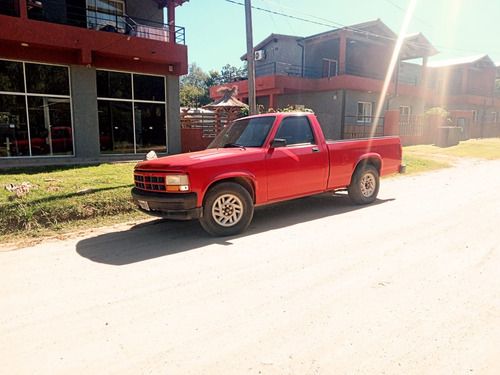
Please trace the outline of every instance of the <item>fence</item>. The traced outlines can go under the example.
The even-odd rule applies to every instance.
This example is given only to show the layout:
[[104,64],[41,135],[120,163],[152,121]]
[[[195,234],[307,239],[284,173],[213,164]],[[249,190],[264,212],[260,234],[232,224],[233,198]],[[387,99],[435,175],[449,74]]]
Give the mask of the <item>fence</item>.
[[206,148],[220,131],[228,124],[236,119],[239,113],[239,110],[235,112],[228,111],[204,112],[187,113],[187,111],[181,112],[181,152],[189,152],[202,150]]
[[384,117],[380,117],[376,118],[372,116],[346,116],[343,135],[343,139],[363,138],[372,137],[378,137],[384,135]]

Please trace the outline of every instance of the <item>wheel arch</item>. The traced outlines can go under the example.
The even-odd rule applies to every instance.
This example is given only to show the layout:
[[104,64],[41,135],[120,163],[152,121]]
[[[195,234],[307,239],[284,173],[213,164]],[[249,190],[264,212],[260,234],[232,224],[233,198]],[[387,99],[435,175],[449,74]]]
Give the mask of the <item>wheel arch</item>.
[[372,153],[374,154],[367,154],[362,156],[358,159],[354,168],[351,175],[351,182],[353,176],[358,169],[363,167],[367,165],[372,165],[377,171],[380,176],[382,165],[382,159],[380,155],[378,154]]
[[380,175],[380,171],[382,170],[382,158],[377,154],[371,154],[367,155],[364,155],[360,157],[356,163],[356,165],[353,169],[351,175],[351,177],[349,183],[350,184],[354,175],[358,169],[362,168],[367,165],[372,165],[376,169],[378,174]]
[[256,201],[255,186],[255,180],[249,176],[245,175],[238,175],[236,176],[221,176],[210,183],[206,188],[203,193],[203,197],[202,202],[204,203],[206,199],[208,191],[214,187],[223,183],[229,182],[233,182],[238,184],[247,190],[249,194],[252,198],[254,205]]

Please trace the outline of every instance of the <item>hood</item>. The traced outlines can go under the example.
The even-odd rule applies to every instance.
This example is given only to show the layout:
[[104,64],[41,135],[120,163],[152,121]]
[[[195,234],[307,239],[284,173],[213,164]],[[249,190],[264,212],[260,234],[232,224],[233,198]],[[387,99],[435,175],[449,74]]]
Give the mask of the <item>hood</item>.
[[222,163],[226,160],[236,163],[239,158],[246,158],[250,155],[258,154],[263,152],[262,148],[222,148],[218,149],[209,149],[201,151],[173,155],[147,161],[139,162],[134,168],[144,170],[185,171],[195,164],[197,168],[214,164],[218,164]]

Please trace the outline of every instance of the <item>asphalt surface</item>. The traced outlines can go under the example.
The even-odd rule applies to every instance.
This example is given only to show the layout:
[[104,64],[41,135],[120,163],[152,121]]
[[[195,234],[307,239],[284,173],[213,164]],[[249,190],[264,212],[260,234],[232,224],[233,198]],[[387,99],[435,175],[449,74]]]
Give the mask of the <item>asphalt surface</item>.
[[224,239],[209,237],[198,223],[153,220],[136,225],[128,224],[75,234],[64,240],[50,240],[32,247],[11,251],[0,247],[0,374],[383,374],[500,374],[500,203],[500,161],[464,160],[456,167],[416,176],[400,176],[382,180],[378,200],[370,206],[353,206],[345,196],[319,196],[258,208],[249,230],[241,235]]

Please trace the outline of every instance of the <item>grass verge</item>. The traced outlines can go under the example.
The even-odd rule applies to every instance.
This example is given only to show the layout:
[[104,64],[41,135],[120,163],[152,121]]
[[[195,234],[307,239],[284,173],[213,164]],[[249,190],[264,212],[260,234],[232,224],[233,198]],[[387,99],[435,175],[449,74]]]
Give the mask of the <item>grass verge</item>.
[[[57,167],[15,170],[10,170],[0,175],[0,243],[24,240],[32,240],[61,233],[136,219],[145,218],[145,215],[137,211],[132,203],[130,192],[133,182],[133,163],[103,164],[98,166],[78,167]],[[25,194],[19,190],[10,191],[5,188],[20,186],[25,185]]]
[[442,148],[431,145],[421,145],[404,147],[403,154],[403,161],[407,166],[407,173],[411,174],[424,172],[442,168],[451,167],[458,158],[474,158],[490,160],[500,159],[500,138],[492,138],[490,139],[472,139],[462,142],[458,145],[446,148]]
[[[0,172],[0,243],[13,243],[26,244],[50,236],[56,236],[74,231],[145,219],[150,217],[139,212],[132,203],[130,192],[133,184],[133,173],[134,163],[121,163],[82,167],[58,167],[11,170]],[[489,159],[500,159],[500,138],[495,139],[470,140],[453,147],[443,148],[428,145],[405,147],[403,161],[407,166],[407,174],[419,173],[451,166],[456,158],[463,157]],[[28,182],[29,193],[19,195],[4,188],[10,186],[18,186]]]

